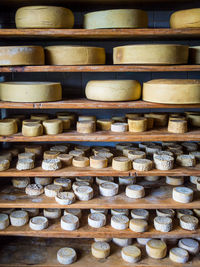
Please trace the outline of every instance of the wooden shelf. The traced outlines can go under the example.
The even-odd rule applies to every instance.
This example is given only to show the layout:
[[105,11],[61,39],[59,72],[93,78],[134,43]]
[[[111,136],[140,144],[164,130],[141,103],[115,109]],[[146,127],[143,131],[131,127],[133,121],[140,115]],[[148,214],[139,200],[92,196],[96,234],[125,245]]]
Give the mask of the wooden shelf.
[[78,133],[75,130],[56,135],[46,135],[34,137],[26,137],[19,133],[9,136],[0,136],[0,142],[48,142],[53,141],[51,142],[63,141],[61,142],[68,141],[79,141],[84,142],[88,141],[93,142],[136,142],[143,141],[141,142],[152,141],[177,141],[177,137],[179,141],[200,141],[200,129],[192,130],[186,133],[181,134],[177,134],[169,133],[164,127],[159,129],[153,130],[140,133],[136,133],[126,132],[120,134],[115,132],[107,131],[98,131],[94,133],[90,134],[82,134]]
[[143,101],[141,100],[136,101],[118,102],[109,102],[97,101],[93,101],[83,98],[81,99],[77,99],[65,100],[53,102],[32,103],[12,102],[0,101],[0,108],[13,109],[145,109],[158,109],[162,108],[169,109],[173,109],[178,108],[176,109],[195,108],[200,108],[200,104],[185,104],[181,105],[175,104],[163,104]]
[[170,65],[166,66],[158,65],[152,66],[154,65],[103,65],[81,66],[61,66],[47,65],[43,65],[41,66],[26,66],[0,67],[0,72],[3,73],[22,72],[20,73],[29,72],[82,72],[175,72],[200,71],[200,65]]
[[123,39],[135,40],[148,39],[167,39],[171,38],[176,39],[196,39],[200,37],[200,29],[196,28],[179,29],[161,28],[146,28],[144,29],[0,29],[0,38],[6,38],[6,39],[10,38],[25,39],[29,38],[56,39],[62,38],[63,39]]
[[[71,247],[75,249],[78,255],[77,262],[67,266],[71,267],[82,267],[84,266],[91,267],[95,266],[98,267],[158,267],[179,266],[174,263],[167,257],[161,260],[151,259],[153,258],[148,257],[145,251],[145,247],[140,245],[135,242],[133,244],[138,246],[142,251],[142,260],[137,263],[133,264],[122,261],[124,260],[121,257],[121,248],[110,242],[111,248],[111,253],[109,257],[100,261],[91,255],[91,244],[95,241],[87,239],[67,239],[61,238],[57,239],[53,238],[34,238],[17,237],[14,238],[9,237],[3,238],[3,242],[1,244],[1,249],[0,266],[7,267],[5,266],[14,267],[26,267],[30,266],[45,267],[59,267],[64,265],[59,264],[56,256],[59,249],[63,247]],[[186,267],[199,267],[200,263],[200,257],[199,252],[196,256],[190,257],[190,261],[185,264],[181,264],[181,266]]]

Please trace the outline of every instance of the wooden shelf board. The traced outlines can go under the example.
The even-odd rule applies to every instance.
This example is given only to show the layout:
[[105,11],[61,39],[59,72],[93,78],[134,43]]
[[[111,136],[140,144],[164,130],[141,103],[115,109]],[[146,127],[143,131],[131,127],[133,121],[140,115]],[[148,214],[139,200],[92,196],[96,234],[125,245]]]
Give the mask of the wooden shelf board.
[[136,101],[118,102],[109,102],[97,101],[93,101],[83,98],[81,99],[77,99],[65,100],[53,102],[31,103],[9,102],[4,101],[0,101],[0,108],[15,109],[130,109],[134,108],[133,109],[156,108],[154,109],[163,108],[167,109],[174,108],[172,109],[178,108],[176,109],[184,108],[182,109],[189,108],[200,108],[200,104],[186,104],[182,105],[174,104],[163,104],[143,101],[141,100]]
[[136,142],[140,141],[144,142],[149,141],[176,141],[177,139],[180,141],[200,141],[200,129],[191,130],[187,133],[179,134],[169,133],[166,128],[161,128],[140,133],[125,132],[120,134],[115,132],[107,131],[98,131],[94,133],[90,134],[81,134],[74,130],[56,135],[45,135],[34,137],[28,137],[24,136],[20,133],[15,134],[10,136],[0,136],[0,142],[48,142],[53,141],[51,142],[62,141],[80,141],[87,142],[85,141],[96,142]]
[[84,39],[133,39],[131,40],[140,39],[148,39],[171,38],[176,39],[191,38],[195,39],[200,37],[200,29],[196,28],[177,29],[163,28],[145,28],[143,29],[0,29],[0,38],[29,38],[33,39],[38,38],[50,38],[48,39],[57,38]]
[[24,66],[0,67],[0,72],[3,73],[22,72],[20,73],[29,72],[82,72],[179,72],[196,71],[200,71],[200,65],[170,65],[166,66],[158,65],[152,66],[154,65],[103,65],[81,66],[61,66],[47,65],[44,65],[40,66]]
[[[87,239],[67,239],[61,238],[57,239],[53,238],[36,238],[22,237],[18,237],[12,238],[8,237],[3,239],[1,246],[0,266],[19,267],[37,266],[38,267],[53,267],[64,266],[58,263],[56,255],[58,250],[63,247],[71,247],[75,249],[78,255],[77,262],[67,266],[71,267],[82,267],[84,266],[91,267],[95,266],[100,267],[146,267],[158,267],[179,266],[171,261],[168,256],[162,260],[158,260],[148,257],[145,251],[145,247],[140,245],[135,242],[133,244],[141,248],[142,252],[142,260],[137,263],[133,264],[129,263],[123,261],[121,257],[121,248],[117,246],[111,242],[111,253],[108,258],[99,260],[91,255],[91,244],[95,241]],[[200,255],[198,254],[190,258],[190,261],[185,264],[181,264],[181,266],[186,267],[199,267],[200,263]]]

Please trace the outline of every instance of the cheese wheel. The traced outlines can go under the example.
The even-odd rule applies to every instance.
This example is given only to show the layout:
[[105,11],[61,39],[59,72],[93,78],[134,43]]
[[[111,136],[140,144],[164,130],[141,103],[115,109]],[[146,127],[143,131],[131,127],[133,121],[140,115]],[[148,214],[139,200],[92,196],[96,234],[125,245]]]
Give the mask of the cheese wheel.
[[129,214],[129,210],[127,209],[111,209],[111,215],[124,215],[128,216]]
[[88,225],[94,228],[99,228],[103,227],[106,223],[106,216],[104,214],[100,213],[92,213],[88,215]]
[[30,178],[28,177],[19,177],[21,178],[15,177],[17,178],[12,178],[12,183],[13,187],[18,188],[25,188],[29,185],[27,184],[30,184]]
[[179,219],[182,217],[180,216],[187,215],[193,215],[193,211],[188,209],[181,209],[177,210],[177,218]]
[[108,164],[108,161],[106,157],[102,157],[98,155],[96,156],[91,156],[90,159],[90,167],[92,168],[99,169],[106,168]]
[[198,183],[197,182],[197,179],[200,178],[200,176],[190,176],[190,182],[194,184]]
[[31,218],[29,222],[29,227],[33,230],[42,230],[48,227],[48,219],[46,217],[42,216],[38,216]]
[[61,186],[63,189],[67,191],[71,189],[71,180],[68,178],[57,178],[55,179],[54,180],[54,184]]
[[80,156],[76,157],[74,157],[72,161],[72,165],[75,167],[82,167],[80,168],[88,167],[90,163],[90,162],[89,158]]
[[111,129],[111,125],[113,122],[112,120],[108,119],[98,119],[97,122],[97,129],[103,131],[110,131]]
[[127,229],[129,224],[129,218],[127,216],[123,215],[115,215],[111,217],[111,225],[114,229],[121,230]]
[[135,232],[145,232],[147,230],[148,226],[148,222],[146,220],[140,219],[131,219],[129,223],[129,226],[130,230],[131,230]]
[[[44,51],[42,47],[38,46],[1,46],[0,49],[0,66],[4,66],[31,65],[44,65]],[[12,96],[12,93],[10,93],[10,96]],[[24,97],[20,93],[21,97]]]
[[180,10],[173,13],[170,18],[170,27],[173,28],[198,28],[200,27],[200,23],[199,19],[200,15],[200,8],[194,8],[192,9]]
[[62,45],[58,45],[60,46],[51,46],[45,47],[45,54],[46,64],[53,65],[94,65],[105,64],[106,55],[105,54],[105,49],[100,47],[78,46]]
[[146,251],[148,255],[152,258],[157,259],[161,259],[165,257],[167,253],[167,248],[166,243],[160,240],[154,239],[152,239],[148,241],[146,245]]
[[99,156],[100,157],[108,159],[107,160],[107,165],[110,165],[112,163],[113,155],[113,154],[109,152],[106,152],[102,151],[104,152],[98,151],[100,152],[95,153],[95,156]]
[[49,135],[53,135],[57,134],[62,133],[63,129],[63,125],[62,120],[56,119],[50,119],[52,120],[47,120],[43,121],[43,125],[45,134]]
[[114,182],[114,177],[107,176],[109,177],[105,176],[106,177],[100,176],[102,177],[96,177],[96,184],[99,185],[102,183],[107,182]]
[[137,239],[137,243],[143,246],[146,246],[146,243],[150,240],[152,239],[150,238],[137,238],[136,241]]
[[0,120],[0,135],[3,136],[8,136],[14,134],[16,134],[18,131],[18,127],[16,121],[12,119],[3,119],[5,120]]
[[32,218],[30,217],[34,217],[38,215],[39,215],[39,211],[40,213],[39,208],[23,208],[21,209],[27,212],[28,212],[29,217]]
[[153,167],[153,162],[151,160],[147,159],[135,159],[133,162],[133,169],[139,171],[148,171],[152,169]]
[[110,254],[110,246],[107,242],[103,242],[99,241],[94,243],[93,243],[91,247],[91,250],[92,254],[95,258],[102,259],[103,259],[109,256]]
[[63,153],[67,153],[68,151],[68,146],[62,145],[57,145],[52,147],[51,146],[50,151],[53,151]]
[[75,194],[71,192],[58,192],[56,196],[55,197],[56,202],[57,202],[62,205],[69,205],[75,202],[76,198],[75,199]]
[[146,176],[145,175],[144,180],[149,181],[153,182],[152,181],[154,182],[159,180],[161,178],[158,176]]
[[126,188],[125,192],[126,196],[130,198],[134,198],[136,199],[141,198],[145,196],[145,191],[143,186],[139,185],[128,185]]
[[69,154],[60,154],[56,157],[61,161],[61,163],[63,167],[70,166],[72,165],[72,162],[73,156]]
[[64,215],[68,214],[69,213],[76,216],[80,219],[82,215],[82,213],[81,209],[65,209],[64,211]]
[[123,247],[127,246],[132,244],[132,239],[130,238],[113,238],[112,241],[114,243],[118,246]]
[[61,191],[62,191],[62,187],[59,185],[53,184],[51,184],[44,187],[45,196],[46,195],[48,197],[56,197],[57,194]]
[[18,9],[15,15],[15,18],[16,28],[34,28],[48,29],[69,28],[73,28],[74,22],[74,17],[73,13],[69,9],[61,7],[51,6],[25,6],[27,7],[22,7]]
[[200,64],[200,46],[191,46],[193,47],[189,47],[189,60],[190,64]]
[[185,187],[177,187],[173,188],[173,194],[172,192],[173,198],[174,200],[178,202],[185,203],[187,203],[192,202],[193,198],[193,190],[189,188]]
[[184,150],[186,150],[188,152],[197,151],[198,149],[198,144],[194,142],[184,142],[180,144],[182,145],[180,146],[183,146]]
[[138,117],[139,118],[129,119],[128,120],[128,124],[130,133],[131,132],[142,132],[147,131],[147,120],[146,118]]
[[118,177],[118,181],[119,185],[131,185],[135,183],[136,183],[136,177]]
[[154,144],[150,144],[145,147],[146,154],[150,156],[151,159],[155,153],[160,152],[162,148],[161,147],[160,145],[156,144],[152,143]]
[[32,196],[37,196],[43,194],[44,190],[42,185],[38,184],[31,184],[27,185],[27,186],[25,190],[26,194]]
[[25,146],[25,152],[29,152],[34,153],[36,157],[40,157],[42,153],[42,146],[40,145],[28,145],[30,146]]
[[89,81],[86,86],[85,93],[87,98],[91,100],[102,101],[127,101],[136,100],[140,98],[141,96],[141,86],[139,82],[134,80],[96,80],[92,81]]
[[22,226],[28,223],[28,218],[29,220],[28,213],[26,211],[18,210],[17,211],[13,211],[10,215],[10,222],[12,226],[16,226],[17,227]]
[[52,151],[45,151],[43,155],[43,158],[44,160],[57,159],[58,155],[59,157],[60,152]]
[[42,125],[38,123],[38,124],[31,123],[27,123],[23,125],[22,128],[22,135],[25,136],[33,136],[31,137],[39,136],[43,135],[43,127]]
[[200,80],[182,79],[160,79],[156,80],[152,80],[144,83],[143,86],[143,100],[151,102],[159,103],[172,104],[196,104],[200,103]]
[[2,230],[6,229],[9,225],[9,218],[7,214],[1,213],[0,214],[0,230]]
[[17,162],[16,169],[19,170],[29,170],[34,168],[34,162],[33,160],[28,158],[23,158],[25,159],[19,159]]
[[167,217],[163,216],[158,216],[154,218],[154,226],[157,231],[166,232],[168,232],[172,230],[172,219],[170,217],[166,216]]
[[151,113],[147,114],[144,114],[144,117],[153,119],[154,123],[155,126],[158,127],[163,127],[167,126],[168,118],[168,114],[164,113]]
[[56,219],[60,218],[61,214],[61,209],[53,208],[48,208],[43,210],[43,214],[46,218],[51,219]]
[[79,218],[76,216],[72,214],[69,214],[69,213],[61,217],[61,228],[64,230],[71,231],[76,230],[79,226]]
[[79,114],[78,119],[79,122],[84,121],[92,121],[96,122],[96,116],[88,115],[80,115]]
[[80,186],[77,186],[79,187],[75,188],[74,192],[77,198],[82,201],[87,201],[93,198],[94,192],[92,187],[84,185]]
[[45,120],[48,120],[49,119],[49,115],[47,114],[42,113],[40,114],[31,114],[30,119],[33,120],[38,120],[39,122],[40,123]]
[[70,152],[69,150],[69,155],[72,155],[74,157],[81,157],[85,155],[85,152],[81,150],[71,150]]
[[133,147],[125,147],[122,151],[123,155],[127,157],[129,152],[131,151],[135,152],[133,151],[139,151],[139,148]]
[[188,46],[171,44],[153,44],[143,45],[139,44],[141,45],[130,45],[115,47],[113,50],[113,63],[116,64],[150,64],[160,65],[181,64],[187,64],[188,60],[189,49]]
[[175,186],[184,184],[184,177],[180,176],[166,176],[166,184],[173,185]]
[[132,143],[118,143],[120,144],[116,144],[116,149],[120,151],[122,151],[126,148],[130,148],[134,146],[133,145]]
[[134,263],[138,262],[141,258],[141,251],[138,247],[131,245],[133,246],[127,246],[122,248],[121,252],[122,258],[123,260],[129,263]]
[[77,132],[80,133],[92,133],[96,131],[96,125],[94,121],[86,120],[82,121],[78,121],[76,126],[77,128]]
[[58,159],[44,159],[42,162],[42,169],[45,170],[50,171],[54,171],[61,168],[62,164],[61,166],[61,161]]
[[30,159],[35,160],[35,154],[34,154],[30,152],[24,152],[26,153],[22,153],[18,154],[18,160],[21,159]]
[[172,218],[175,216],[175,211],[171,209],[157,209],[156,212],[157,216],[161,216],[166,217],[166,216]]
[[155,168],[161,170],[169,170],[173,169],[174,163],[174,158],[170,156],[166,155],[156,155],[154,158]]
[[105,183],[101,183],[99,186],[99,189],[100,195],[108,197],[110,196],[114,196],[118,194],[119,186],[118,184],[111,182],[103,182]]
[[75,178],[77,182],[88,182],[91,186],[93,183],[93,177],[89,176],[84,176],[82,177],[77,177]]
[[90,186],[90,183],[82,181],[80,182],[77,182],[77,181],[73,183],[72,188],[74,192],[78,187],[83,186]]
[[190,215],[184,215],[180,217],[180,224],[181,228],[185,229],[186,230],[190,230],[192,231],[197,229],[198,227],[199,222],[198,218],[195,217]]
[[188,250],[182,249],[184,248],[175,247],[171,249],[169,253],[169,256],[170,260],[174,261],[172,262],[180,263],[184,264],[185,263],[189,260],[189,255],[187,251]]
[[92,12],[88,13],[84,15],[84,28],[87,29],[96,29],[103,28],[101,29],[112,28],[147,28],[148,26],[148,17],[146,12],[142,10],[136,9],[111,9],[113,10],[108,10]]
[[128,131],[128,124],[127,123],[119,122],[115,122],[111,124],[111,131],[114,132],[124,132]]
[[179,247],[186,250],[187,251],[191,254],[194,255],[198,253],[199,251],[199,244],[196,240],[189,238],[183,238],[185,239],[180,239],[178,243],[178,247]]
[[188,167],[192,167],[196,165],[196,160],[194,155],[189,155],[184,154],[177,156],[176,161],[176,162],[179,166]]
[[131,160],[134,161],[136,159],[142,159],[146,158],[146,153],[142,151],[141,151],[132,150],[128,151],[127,157]]
[[132,166],[130,159],[129,159],[126,157],[114,157],[112,161],[112,167],[114,170],[121,171],[129,171],[131,168],[131,164]]
[[68,265],[74,263],[76,261],[77,257],[76,251],[72,248],[65,247],[60,249],[59,249],[57,253],[57,259],[60,264]]
[[90,209],[90,212],[93,213],[102,213],[106,215],[108,214],[108,210],[106,209]]
[[0,171],[4,171],[8,169],[9,169],[10,165],[10,161],[5,159],[6,160],[0,160]]
[[4,82],[0,84],[1,96],[1,100],[3,101],[20,102],[38,102],[53,101],[57,101],[62,99],[62,88],[60,83],[50,82]]
[[74,113],[68,112],[57,112],[56,115],[58,119],[65,120],[69,119],[70,121],[70,126],[74,126],[76,118],[76,115]]
[[131,211],[131,217],[134,219],[139,219],[148,220],[149,216],[149,211],[144,209],[134,209],[132,210]]
[[187,126],[187,121],[185,120],[178,120],[170,119],[168,125],[168,132],[175,133],[184,133],[188,131]]

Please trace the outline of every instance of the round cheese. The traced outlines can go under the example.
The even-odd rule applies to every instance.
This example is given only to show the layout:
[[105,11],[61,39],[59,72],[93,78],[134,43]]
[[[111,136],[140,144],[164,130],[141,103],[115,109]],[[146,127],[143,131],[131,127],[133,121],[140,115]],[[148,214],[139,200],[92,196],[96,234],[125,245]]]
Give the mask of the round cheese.
[[143,84],[143,100],[146,101],[158,103],[173,104],[199,104],[200,102],[200,80],[182,79],[159,79],[157,80],[152,80]]
[[118,181],[119,185],[131,185],[135,183],[136,183],[136,177],[118,177]]
[[58,192],[56,196],[55,197],[56,202],[57,202],[62,205],[69,205],[75,202],[76,198],[75,199],[75,194],[71,192]]
[[136,152],[134,151],[139,151],[139,148],[130,146],[131,147],[125,147],[122,151],[123,155],[127,157],[129,152],[131,151]]
[[167,248],[166,243],[160,240],[154,239],[152,239],[148,241],[146,245],[146,251],[148,255],[152,258],[157,259],[161,259],[165,257],[167,253]]
[[71,231],[76,230],[79,226],[79,218],[76,216],[72,214],[69,214],[69,213],[61,217],[61,228],[65,230]]
[[150,240],[152,239],[150,238],[137,238],[136,241],[137,239],[137,243],[143,246],[146,246],[146,243]]
[[85,181],[77,182],[77,181],[73,183],[72,188],[74,192],[78,187],[83,186],[90,186],[90,183],[88,182],[83,182]]
[[62,99],[62,88],[60,83],[50,82],[4,82],[0,84],[1,96],[1,100],[3,101],[20,102],[40,102],[53,101],[57,101]]
[[134,263],[138,262],[141,258],[141,251],[138,247],[131,245],[133,246],[127,246],[122,248],[121,252],[122,258],[123,260],[130,263]]
[[19,153],[18,156],[18,160],[21,159],[30,159],[35,160],[35,154],[30,152],[26,152],[24,153]]
[[77,258],[77,256],[76,251],[72,248],[64,247],[60,249],[59,249],[57,253],[57,259],[60,264],[67,265],[71,264],[75,262]]
[[185,120],[180,120],[170,119],[168,125],[168,132],[175,133],[184,133],[188,131],[187,126],[187,121]]
[[139,171],[148,171],[152,169],[153,167],[153,162],[151,160],[147,159],[135,159],[133,162],[133,169]]
[[119,122],[115,122],[111,124],[111,131],[114,132],[124,132],[128,131],[128,124],[127,123]]
[[72,155],[74,157],[81,157],[85,155],[85,152],[81,150],[71,150],[70,152],[69,150],[69,155]]
[[80,176],[75,178],[77,182],[88,182],[91,186],[93,183],[93,177],[89,176],[84,176],[82,177]]
[[51,151],[45,151],[43,155],[43,158],[44,160],[57,159],[60,153],[61,152]]
[[50,151],[53,151],[63,153],[67,153],[68,151],[68,146],[62,145],[56,145],[52,147],[51,146]]
[[79,115],[78,118],[79,123],[81,121],[92,121],[96,122],[96,116],[90,115]]
[[129,171],[131,168],[131,164],[132,166],[130,159],[129,159],[126,157],[114,157],[112,161],[112,167],[114,170],[121,171]]
[[142,159],[146,158],[146,153],[142,151],[133,150],[129,150],[127,155],[130,160],[134,161],[136,159]]
[[46,185],[44,188],[45,195],[48,197],[56,197],[58,193],[62,191],[62,187],[58,185],[54,184],[49,184],[51,185]]
[[94,228],[99,228],[103,227],[106,223],[106,216],[104,214],[100,213],[92,213],[88,215],[88,225]]
[[12,119],[3,119],[5,120],[0,120],[0,135],[3,136],[8,136],[14,134],[16,134],[18,131],[18,127],[16,121]]
[[99,169],[106,168],[108,164],[108,161],[106,157],[102,157],[98,155],[94,156],[91,156],[90,159],[90,167],[92,168]]
[[190,215],[184,215],[180,217],[180,224],[181,228],[185,229],[186,230],[190,230],[192,231],[197,229],[198,227],[199,222],[198,218],[195,217]]
[[43,194],[44,190],[42,185],[38,184],[31,184],[27,185],[27,186],[25,190],[26,194],[32,196],[37,196]]
[[187,251],[185,249],[177,247],[175,247],[171,249],[169,253],[169,256],[170,260],[174,261],[172,262],[180,263],[184,264],[185,263],[189,260],[189,255]]
[[118,184],[111,182],[103,182],[105,183],[101,183],[99,186],[99,189],[100,195],[108,197],[117,195],[118,194],[119,186]]
[[82,213],[81,209],[65,209],[64,211],[64,215],[68,214],[69,213],[76,216],[80,219],[82,215]]
[[127,246],[132,244],[132,239],[130,238],[113,238],[112,241],[114,243],[118,246],[123,247]]
[[168,170],[173,169],[174,163],[174,158],[170,156],[166,155],[156,155],[154,158],[155,168],[161,170]]
[[175,211],[171,209],[157,209],[156,212],[157,216],[160,216],[173,218],[175,215]]
[[146,220],[140,219],[131,219],[129,223],[129,226],[130,230],[131,230],[135,232],[145,232],[147,230],[148,226],[148,222]]
[[139,118],[129,119],[128,120],[128,124],[130,133],[131,132],[142,132],[147,131],[147,118],[137,117]]
[[189,238],[183,238],[185,239],[180,239],[178,243],[178,247],[182,248],[189,252],[190,254],[194,255],[198,253],[199,251],[199,244],[196,240]]
[[121,230],[127,229],[129,224],[129,218],[127,216],[123,215],[115,215],[111,217],[111,225],[114,229]]
[[102,213],[106,215],[108,214],[108,210],[106,209],[90,209],[90,212],[93,213]]
[[192,202],[193,198],[193,190],[189,188],[185,187],[177,187],[173,188],[173,194],[172,192],[173,198],[174,200],[178,202],[185,203],[187,203]]
[[97,122],[97,128],[102,131],[110,131],[111,129],[111,125],[113,122],[112,120],[108,119],[98,119]]
[[176,161],[176,162],[179,166],[188,167],[192,167],[196,165],[196,160],[194,155],[191,155],[184,154],[177,156]]
[[28,212],[29,217],[34,217],[38,215],[39,215],[39,208],[23,208],[21,209],[27,212]]
[[16,169],[19,170],[29,170],[34,168],[34,160],[30,159],[26,159],[27,158],[23,159],[19,159],[17,162]]
[[15,18],[16,28],[33,28],[50,29],[69,28],[73,28],[74,22],[74,17],[73,13],[69,9],[61,7],[51,6],[26,6],[18,9],[15,15]]
[[181,142],[181,147],[182,145],[184,149],[188,152],[197,151],[198,149],[198,144],[194,142],[183,142],[182,144]]
[[13,187],[18,188],[25,188],[29,185],[27,184],[30,184],[30,178],[28,177],[15,177],[17,178],[12,178],[12,183]]
[[127,209],[111,209],[111,215],[124,215],[128,216],[129,214],[129,210]]
[[113,155],[112,153],[108,152],[100,151],[99,149],[99,152],[95,153],[95,156],[99,156],[100,157],[108,159],[107,160],[108,165],[110,165],[112,163]]
[[99,185],[105,182],[114,182],[114,177],[106,176],[105,177],[103,176],[99,177],[96,177],[96,184]]
[[33,136],[31,137],[39,136],[43,135],[43,127],[39,122],[38,124],[32,123],[27,123],[23,125],[22,128],[22,135],[25,136]]
[[146,176],[145,175],[144,180],[149,181],[153,182],[152,181],[154,182],[159,180],[161,178],[158,176]]
[[188,46],[171,44],[153,44],[143,45],[139,44],[141,45],[130,45],[115,47],[113,51],[113,63],[116,64],[150,64],[160,65],[181,64],[187,64],[188,60],[188,53],[189,49]]
[[170,185],[174,185],[175,186],[184,184],[184,177],[182,176],[166,176],[166,183]]
[[62,120],[58,119],[50,119],[52,120],[47,120],[43,121],[43,125],[45,134],[49,135],[53,135],[57,134],[62,133],[63,129],[63,125]]
[[9,225],[9,218],[7,214],[1,213],[0,214],[0,230],[2,230],[6,229]]
[[42,161],[42,169],[49,171],[54,171],[61,168],[62,164],[61,166],[61,161],[58,159],[46,159]]
[[57,178],[55,179],[54,180],[54,184],[61,186],[63,189],[67,191],[71,189],[71,180],[68,178]]
[[157,231],[166,232],[168,232],[172,230],[172,219],[170,217],[166,216],[167,217],[163,216],[158,216],[154,218],[154,226]]
[[51,219],[57,219],[61,217],[61,209],[53,208],[48,208],[43,210],[43,214],[46,218]]
[[42,146],[40,145],[28,145],[30,146],[25,146],[25,152],[29,152],[34,153],[36,157],[40,157],[42,153]]
[[59,46],[51,46],[45,47],[45,54],[46,64],[53,65],[94,65],[105,64],[105,59],[106,57],[104,48],[99,47],[79,46],[61,45]]
[[88,13],[84,15],[84,28],[87,29],[96,29],[103,28],[101,29],[112,28],[147,28],[148,26],[148,17],[146,12],[142,10],[136,9],[113,9],[111,10],[107,10],[92,12]]
[[200,8],[194,8],[192,9],[180,10],[173,13],[170,18],[170,27],[173,28],[198,28],[200,27],[200,23],[199,19],[200,15]]
[[57,112],[56,114],[57,118],[63,120],[68,120],[69,118],[70,122],[70,126],[74,126],[76,118],[76,115],[74,113],[68,112]]
[[39,120],[37,121],[41,122],[45,120],[48,120],[49,119],[49,115],[47,114],[42,113],[40,114],[31,114],[30,119],[33,120]]
[[141,94],[141,86],[139,82],[134,80],[96,80],[92,81],[89,81],[86,86],[85,93],[87,98],[91,100],[102,101],[127,101],[136,100],[140,98]]
[[91,247],[91,250],[92,254],[95,258],[102,259],[103,259],[109,256],[110,254],[110,245],[108,243],[99,241],[94,243],[93,243]]
[[29,227],[33,230],[42,230],[48,227],[48,219],[46,217],[42,216],[38,216],[31,218],[29,222]]
[[88,120],[84,120],[82,121],[78,121],[76,127],[77,127],[77,131],[78,133],[82,133],[86,134],[95,132],[96,130],[96,123],[94,121]]
[[177,212],[177,218],[179,219],[182,217],[180,216],[187,215],[193,215],[193,211],[188,209],[178,209]]
[[18,226],[16,227],[22,226],[26,224],[27,224],[29,217],[28,218],[28,213],[26,211],[18,210],[17,211],[13,211],[10,215],[10,221],[12,226]]
[[90,162],[89,158],[80,156],[76,157],[74,157],[72,161],[72,165],[75,167],[82,167],[80,168],[88,167],[90,163]]
[[125,193],[127,197],[136,199],[141,198],[145,196],[145,191],[143,186],[139,185],[128,185],[126,188]]
[[60,160],[63,167],[70,166],[72,165],[72,162],[73,156],[69,154],[59,154],[57,158]]
[[148,220],[149,216],[149,211],[144,209],[134,209],[132,210],[131,211],[131,217],[134,219],[139,219]]
[[80,186],[77,186],[79,187],[75,188],[74,192],[77,198],[82,201],[87,201],[93,198],[94,192],[92,187],[84,185]]

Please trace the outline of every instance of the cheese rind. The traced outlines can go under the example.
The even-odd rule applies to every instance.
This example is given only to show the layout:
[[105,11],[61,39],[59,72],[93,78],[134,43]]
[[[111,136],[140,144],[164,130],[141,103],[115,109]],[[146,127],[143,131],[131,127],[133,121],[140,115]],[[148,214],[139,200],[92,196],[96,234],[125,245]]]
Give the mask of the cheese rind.
[[180,225],[182,229],[183,227],[183,229],[192,231],[197,229],[198,227],[199,222],[198,218],[194,217],[196,216],[188,215],[184,215],[180,217]]
[[106,183],[101,183],[99,186],[99,190],[101,195],[104,196],[108,197],[109,196],[113,196],[118,194],[119,186],[118,184],[111,182],[104,182]]
[[173,189],[173,193],[172,191],[173,198],[175,201],[183,203],[188,203],[192,201],[193,199],[193,190],[189,188],[185,187],[176,187],[174,188]]
[[[0,135],[3,136],[8,136],[14,134],[18,132],[18,127],[16,121],[12,119],[3,119],[5,120],[0,120]],[[1,89],[1,84],[0,86],[0,91]]]
[[48,197],[56,197],[58,193],[62,191],[62,187],[58,185],[54,184],[51,184],[44,187],[45,196],[46,195]]
[[93,243],[91,247],[91,250],[92,254],[95,258],[102,259],[103,259],[109,256],[110,252],[110,245],[108,243],[99,241],[94,243]]
[[51,219],[56,219],[60,218],[61,214],[61,209],[53,208],[48,208],[43,210],[43,214],[46,218]]
[[173,13],[170,18],[170,27],[173,28],[199,28],[200,26],[200,19],[199,21],[200,13],[200,8],[194,8],[192,9],[180,10]]
[[33,136],[31,137],[39,136],[43,135],[43,127],[39,122],[38,124],[32,123],[27,123],[23,125],[22,128],[22,135],[25,136]]
[[185,263],[189,260],[189,255],[187,251],[185,249],[177,247],[175,247],[171,249],[169,253],[169,257],[173,262],[180,263],[184,264]]
[[7,214],[1,213],[0,214],[0,230],[2,230],[6,229],[9,225],[9,218]]
[[73,203],[74,201],[75,203],[75,194],[71,192],[58,192],[56,196],[55,197],[56,202],[57,202],[62,205],[69,205]]
[[148,226],[148,222],[146,220],[142,219],[131,219],[129,223],[129,226],[130,230],[134,231],[135,232],[145,232],[147,230]]
[[62,133],[63,129],[63,125],[62,120],[58,119],[49,119],[51,120],[47,120],[43,121],[43,125],[45,134],[49,135],[53,135],[57,134]]
[[88,222],[89,226],[90,226],[94,228],[99,228],[103,227],[106,223],[106,216],[104,214],[100,213],[92,213],[88,215]]
[[111,225],[114,229],[121,230],[127,229],[129,224],[129,218],[127,216],[123,215],[113,215],[111,218]]
[[77,198],[82,201],[87,201],[93,198],[94,192],[92,187],[84,185],[80,186],[77,186],[79,187],[75,188],[74,192]]
[[77,229],[79,226],[79,218],[76,216],[72,214],[69,214],[69,213],[61,217],[61,228],[64,230],[72,231]]
[[17,211],[13,211],[10,215],[10,221],[12,226],[17,226],[17,227],[25,225],[28,221],[28,213],[26,211],[18,210]]
[[42,230],[48,227],[48,219],[46,217],[42,216],[38,216],[31,218],[29,222],[29,227],[34,230],[38,230],[36,231]]
[[172,219],[170,217],[166,216],[167,217],[163,216],[158,216],[154,218],[154,226],[156,230],[163,232],[168,232],[172,230]]
[[131,164],[132,166],[130,159],[129,159],[126,157],[114,157],[112,161],[112,167],[114,170],[123,171],[127,171],[131,169]]
[[195,240],[190,238],[183,238],[185,239],[180,239],[178,243],[178,247],[182,248],[186,250],[191,254],[194,255],[198,253],[199,251],[199,245],[198,241]]
[[141,251],[138,247],[131,245],[133,246],[127,246],[122,248],[121,253],[123,260],[130,263],[135,263],[139,261],[141,257]]
[[68,265],[74,263],[76,261],[77,257],[76,251],[72,248],[65,247],[60,249],[59,249],[57,253],[57,259],[60,264]]
[[39,184],[31,184],[27,185],[27,186],[25,190],[26,194],[30,195],[31,196],[36,196],[41,195],[44,191],[43,186]]
[[167,248],[166,243],[160,240],[154,239],[149,240],[146,244],[146,251],[149,256],[155,259],[161,259],[165,257],[167,253]]
[[62,164],[61,166],[61,161],[58,159],[46,159],[42,161],[42,169],[49,171],[50,170],[54,171],[61,168]]
[[15,177],[17,178],[12,178],[12,183],[13,187],[20,188],[26,188],[29,183],[30,185],[30,178],[28,177]]
[[200,46],[191,46],[193,47],[189,47],[189,60],[190,64],[200,64]]
[[143,186],[139,185],[128,185],[126,188],[125,193],[127,197],[136,199],[141,198],[145,196],[145,191]]

